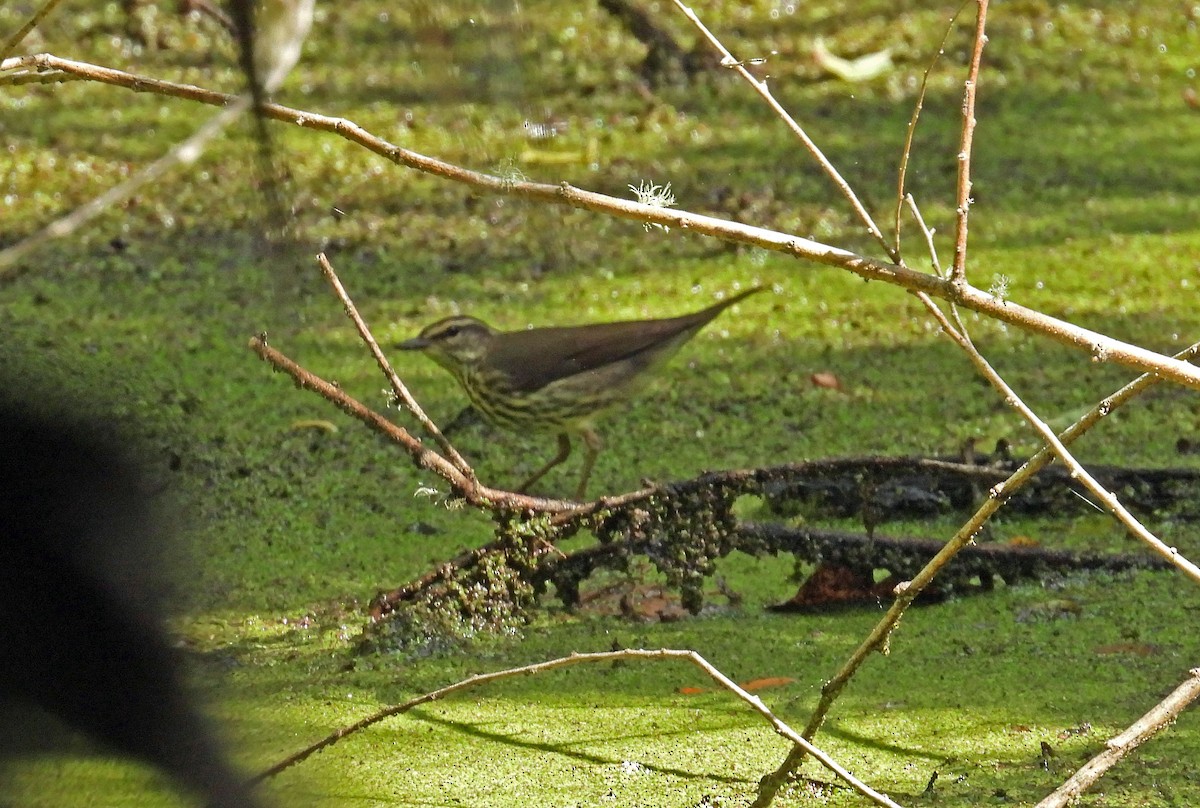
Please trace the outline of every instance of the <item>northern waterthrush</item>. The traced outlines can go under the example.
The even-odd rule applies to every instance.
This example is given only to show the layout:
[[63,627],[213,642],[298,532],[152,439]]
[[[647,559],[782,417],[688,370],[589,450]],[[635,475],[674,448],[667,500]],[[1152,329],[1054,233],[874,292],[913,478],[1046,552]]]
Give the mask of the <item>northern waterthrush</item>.
[[501,332],[470,316],[451,316],[425,327],[418,336],[395,346],[405,350],[421,350],[455,377],[475,408],[488,420],[505,429],[553,431],[558,435],[558,454],[519,487],[523,492],[570,456],[572,432],[583,438],[586,454],[576,497],[582,499],[602,441],[591,423],[598,414],[633,395],[647,378],[647,372],[665,362],[676,350],[725,309],[762,288],[754,288],[693,313],[673,318],[543,328]]

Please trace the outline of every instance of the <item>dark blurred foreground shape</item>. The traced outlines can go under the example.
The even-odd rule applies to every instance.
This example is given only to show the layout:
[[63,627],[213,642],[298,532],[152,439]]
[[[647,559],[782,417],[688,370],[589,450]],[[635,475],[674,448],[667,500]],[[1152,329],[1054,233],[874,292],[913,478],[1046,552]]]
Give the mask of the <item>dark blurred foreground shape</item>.
[[212,731],[182,686],[179,662],[159,621],[162,568],[155,560],[163,537],[155,528],[148,497],[139,490],[138,475],[110,436],[100,439],[79,426],[0,400],[0,670],[0,723],[7,727],[0,755],[13,756],[44,746],[56,719],[110,750],[156,766],[213,808],[245,808],[260,805],[228,762]]
[[[148,497],[141,491],[136,468],[89,401],[68,412],[92,411],[91,422],[64,417],[68,405],[33,406],[49,400],[42,373],[14,370],[24,363],[13,359],[24,351],[13,339],[0,346],[0,807],[7,808],[2,765],[5,758],[41,750],[64,740],[57,720],[110,750],[152,764],[214,808],[253,808],[259,806],[244,778],[230,765],[212,730],[182,685],[180,662],[162,626],[163,533],[156,529]],[[229,16],[256,111],[297,61],[312,22],[314,0],[229,0],[228,4],[199,3],[218,17]],[[46,356],[25,357],[24,365],[46,369]],[[261,117],[257,134],[269,156],[270,146]]]

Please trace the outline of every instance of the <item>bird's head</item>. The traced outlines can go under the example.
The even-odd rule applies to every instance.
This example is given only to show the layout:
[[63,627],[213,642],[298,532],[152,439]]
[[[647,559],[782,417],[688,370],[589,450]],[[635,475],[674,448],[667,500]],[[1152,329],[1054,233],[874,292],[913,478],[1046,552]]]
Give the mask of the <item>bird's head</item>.
[[452,316],[434,323],[424,328],[417,337],[399,343],[396,347],[403,350],[420,350],[440,365],[455,374],[461,369],[480,366],[485,360],[496,332],[486,324],[476,318],[465,316]]

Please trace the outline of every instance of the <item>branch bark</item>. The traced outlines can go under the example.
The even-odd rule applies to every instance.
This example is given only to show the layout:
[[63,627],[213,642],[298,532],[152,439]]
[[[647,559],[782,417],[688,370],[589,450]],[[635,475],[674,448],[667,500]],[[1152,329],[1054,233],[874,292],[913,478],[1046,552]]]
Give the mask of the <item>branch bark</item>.
[[[885,652],[892,633],[907,609],[915,599],[962,548],[971,543],[1011,493],[1026,485],[1032,477],[1054,459],[1054,450],[1045,446],[1004,482],[990,489],[988,498],[933,559],[910,581],[898,588],[896,601],[835,675],[823,685],[821,698],[804,732],[805,737],[811,738],[819,730],[837,698],[853,676],[870,655],[877,651]],[[1159,377],[1148,373],[1139,377],[1099,403],[1058,437],[1062,445],[1068,445],[1089,430],[1103,418],[1159,381]],[[796,746],[777,769],[763,777],[752,808],[767,808],[795,768],[804,760],[805,752]],[[1177,355],[1179,359],[1190,360],[1200,352],[1200,342]]]
[[407,712],[418,706],[445,698],[456,693],[515,676],[534,675],[583,663],[614,662],[623,660],[668,661],[676,660],[688,662],[698,667],[721,687],[730,692],[761,715],[779,735],[804,747],[806,751],[852,788],[877,804],[891,808],[901,808],[895,802],[857,778],[828,755],[803,738],[769,710],[760,698],[748,692],[729,678],[695,650],[665,649],[630,649],[607,652],[578,653],[521,667],[477,675],[402,703],[385,708],[349,726],[337,730],[323,739],[273,765],[252,779],[252,785],[274,776],[348,736],[390,717]]
[[1174,722],[1182,711],[1200,696],[1200,667],[1189,671],[1189,677],[1170,694],[1125,731],[1106,742],[1106,749],[1094,757],[1058,788],[1039,803],[1036,808],[1063,808],[1073,803],[1105,773],[1135,749]]
[[[1200,368],[1045,314],[964,283],[959,284],[897,264],[887,263],[799,236],[677,209],[666,209],[576,188],[566,183],[555,185],[511,180],[474,171],[391,144],[346,119],[329,117],[276,104],[263,104],[262,113],[267,118],[336,134],[396,163],[440,177],[491,192],[575,207],[603,214],[710,236],[729,242],[755,246],[850,272],[868,280],[876,280],[940,298],[1091,354],[1093,361],[1119,363],[1200,390]],[[31,68],[41,71],[57,71],[140,92],[153,92],[216,106],[232,103],[238,97],[193,86],[155,80],[120,71],[56,57],[50,54],[9,58],[0,63],[0,72]]]
[[956,284],[966,283],[965,268],[966,262],[969,212],[971,204],[971,160],[973,144],[973,136],[976,124],[975,111],[977,87],[983,48],[987,40],[985,32],[988,0],[976,0],[978,6],[974,42],[968,69],[968,75],[964,85],[963,116],[957,160],[959,165],[956,188],[957,199],[954,256],[950,274],[951,281]]

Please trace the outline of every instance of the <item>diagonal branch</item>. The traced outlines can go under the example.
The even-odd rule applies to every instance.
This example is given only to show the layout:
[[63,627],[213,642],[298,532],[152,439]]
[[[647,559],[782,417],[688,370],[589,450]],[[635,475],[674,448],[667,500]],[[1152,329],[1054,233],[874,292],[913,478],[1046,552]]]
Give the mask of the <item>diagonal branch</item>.
[[51,240],[67,237],[100,215],[116,207],[143,187],[154,182],[177,167],[191,165],[201,156],[208,143],[220,134],[242,114],[250,108],[251,100],[249,96],[243,96],[223,109],[203,124],[188,138],[174,145],[163,155],[139,170],[127,179],[110,188],[37,232],[0,251],[0,271],[16,263]]
[[[908,607],[962,548],[969,544],[1010,496],[1025,485],[1056,456],[1050,446],[1045,446],[1005,481],[989,489],[988,498],[933,559],[911,580],[897,588],[896,599],[883,617],[835,675],[823,685],[821,698],[804,732],[805,737],[812,738],[823,724],[833,704],[858,669],[873,652],[886,650],[889,639]],[[1101,401],[1057,438],[1064,445],[1068,445],[1087,432],[1102,419],[1162,379],[1154,374],[1147,372]],[[804,760],[805,752],[796,746],[777,769],[763,777],[752,808],[766,808],[794,770]],[[1177,355],[1177,360],[1188,361],[1200,354],[1200,341]]]
[[1200,696],[1200,668],[1194,668],[1189,673],[1189,677],[1165,698],[1125,731],[1106,742],[1105,749],[1090,760],[1070,778],[1039,803],[1036,808],[1063,808],[1076,802],[1082,793],[1127,755],[1176,720],[1181,713]]
[[777,717],[760,699],[737,684],[694,650],[665,649],[630,649],[606,652],[577,653],[521,667],[475,675],[456,683],[376,712],[349,726],[339,729],[317,742],[275,764],[252,778],[251,783],[255,784],[276,775],[350,735],[367,728],[389,717],[407,712],[418,706],[436,701],[457,693],[504,679],[538,674],[584,663],[630,660],[663,661],[681,660],[697,666],[720,686],[730,692],[761,715],[778,734],[803,748],[823,765],[857,791],[879,805],[898,808],[897,804],[885,795],[871,788]]
[[318,377],[267,344],[265,335],[261,334],[250,338],[248,345],[249,349],[276,369],[292,377],[298,387],[317,393],[340,409],[390,440],[401,445],[410,455],[418,467],[432,471],[448,481],[456,494],[473,505],[496,511],[508,510],[521,512],[584,515],[603,509],[606,501],[602,499],[592,503],[579,503],[528,496],[483,486],[445,457],[423,444],[421,440],[349,395],[337,385]]
[[[920,216],[907,189],[907,179],[908,167],[917,125],[928,90],[929,81],[933,70],[943,53],[946,44],[962,11],[970,0],[963,0],[961,4],[951,17],[938,47],[936,54],[924,71],[914,107],[907,129],[898,169],[896,205],[894,215],[894,254],[898,257],[901,253],[902,212],[906,201],[916,216]],[[930,233],[927,228],[922,228],[928,237]]]
[[1050,427],[1033,412],[982,355],[971,341],[960,321],[957,330],[949,321],[941,310],[927,296],[919,295],[923,303],[939,322],[944,330],[966,353],[976,368],[1001,395],[1005,403],[1014,408],[1039,435],[1046,445],[1069,471],[1072,478],[1079,482],[1135,536],[1146,544],[1153,551],[1177,567],[1194,582],[1200,584],[1200,568],[1183,556],[1176,548],[1168,546],[1150,531],[1120,503],[1116,496],[1099,484],[1074,457]]
[[868,231],[881,245],[894,262],[899,262],[899,253],[887,241],[880,229],[848,183],[841,175],[803,128],[774,97],[765,81],[757,79],[724,45],[704,24],[692,10],[680,0],[674,0],[676,6],[693,24],[721,56],[721,64],[733,70],[747,82],[785,123],[849,203],[858,217],[866,226]]
[[317,259],[323,273],[342,303],[347,316],[352,320],[359,334],[392,387],[394,395],[434,439],[445,457],[464,477],[468,484],[476,482],[473,469],[427,415],[399,377],[380,348],[324,253],[319,253]]
[[62,0],[46,0],[43,4],[16,32],[0,45],[0,60],[5,57],[14,50],[27,35],[47,16],[51,13]]
[[[896,264],[888,264],[843,249],[789,234],[680,210],[657,207],[584,190],[562,183],[557,185],[521,182],[473,171],[393,145],[348,120],[329,117],[269,103],[261,109],[265,117],[336,134],[394,162],[431,174],[492,192],[575,207],[609,215],[712,236],[730,242],[751,245],[845,270],[868,280],[876,280],[937,297],[1089,353],[1094,361],[1115,363],[1150,372],[1195,389],[1200,389],[1200,368],[1166,356],[1047,315],[964,283],[958,284]],[[153,80],[123,72],[42,54],[34,56],[16,57],[0,62],[0,71],[32,66],[40,70],[57,70],[136,91],[149,91],[219,106],[233,102],[238,97],[193,86]]]

